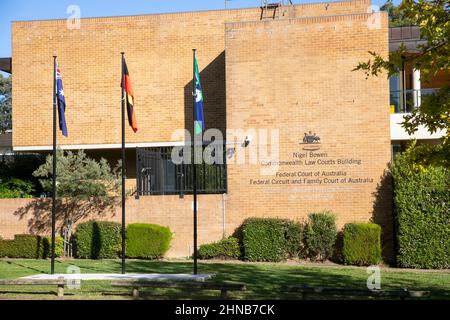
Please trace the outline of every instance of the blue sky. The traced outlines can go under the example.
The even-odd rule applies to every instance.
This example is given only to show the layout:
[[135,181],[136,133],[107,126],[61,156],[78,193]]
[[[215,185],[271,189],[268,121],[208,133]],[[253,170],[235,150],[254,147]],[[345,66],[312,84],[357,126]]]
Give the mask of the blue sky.
[[[7,57],[11,56],[11,40],[10,27],[11,21],[26,20],[55,19],[67,18],[71,15],[66,12],[69,5],[78,5],[81,10],[81,17],[91,17],[158,13],[169,12],[220,9],[224,9],[224,0],[128,0],[42,0],[38,1],[26,0],[0,0],[0,57]],[[232,8],[255,7],[260,5],[260,0],[232,0],[227,2],[227,7]],[[292,0],[296,4],[300,3],[323,2],[327,0]],[[386,1],[384,0],[372,0],[372,4],[380,6]]]

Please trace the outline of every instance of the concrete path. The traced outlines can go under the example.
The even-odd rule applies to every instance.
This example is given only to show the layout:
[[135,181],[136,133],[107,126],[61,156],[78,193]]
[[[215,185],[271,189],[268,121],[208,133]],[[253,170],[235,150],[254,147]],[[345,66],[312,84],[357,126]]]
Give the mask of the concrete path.
[[19,279],[43,279],[48,280],[53,279],[57,279],[62,276],[64,279],[71,280],[139,280],[162,281],[204,281],[212,278],[215,275],[209,274],[199,274],[195,275],[191,274],[159,274],[155,273],[149,274],[137,274],[133,273],[125,274],[112,274],[94,273],[89,274],[52,274],[54,275],[46,274],[41,274],[23,277]]

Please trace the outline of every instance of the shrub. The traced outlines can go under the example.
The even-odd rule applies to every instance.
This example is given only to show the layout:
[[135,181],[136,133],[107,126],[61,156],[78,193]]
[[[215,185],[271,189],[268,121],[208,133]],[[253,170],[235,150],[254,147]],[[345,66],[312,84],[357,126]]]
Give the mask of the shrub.
[[330,257],[330,261],[334,262],[335,263],[342,264],[344,259],[343,258],[343,231],[341,230],[337,232],[336,240],[335,242],[332,256]]
[[[0,257],[19,258],[29,258],[33,259],[42,258],[46,258],[51,256],[51,237],[42,237],[35,235],[15,235],[14,240],[4,240],[0,239]],[[58,257],[62,256],[63,252],[63,237],[55,237],[55,256]]]
[[12,248],[13,248],[12,254],[11,258],[26,258],[35,259],[41,257],[41,251],[42,247],[41,244],[41,237],[34,235],[30,235],[24,234],[22,235],[15,235]]
[[126,241],[126,256],[130,258],[135,258],[154,259],[161,258],[166,253],[169,248],[172,234],[169,228],[153,224],[147,224],[137,223],[135,224],[131,224],[127,226]]
[[343,256],[345,264],[356,265],[374,265],[379,263],[381,259],[381,228],[379,225],[370,223],[364,223],[356,224],[352,223],[345,225],[343,235]]
[[398,244],[397,261],[400,267],[423,268],[450,268],[450,169],[442,167],[430,167],[417,171],[411,169],[404,155],[396,157],[393,168],[394,188],[394,199],[396,211],[397,238]]
[[28,235],[25,234],[21,235],[15,235],[13,240],[0,240],[0,256],[4,257],[15,258],[25,258],[36,259],[41,257],[41,248],[42,250],[41,241],[41,237],[34,235]]
[[9,155],[3,155],[0,164],[0,198],[28,198],[34,196],[39,196],[42,191],[42,189],[38,180],[32,176],[33,171],[43,163],[45,159],[44,155],[30,154],[13,154]]
[[[286,237],[288,227],[292,222],[286,219],[264,218],[251,218],[244,221],[242,227],[242,234],[243,256],[244,260],[251,261],[268,261],[277,262],[286,259],[289,253],[288,246],[288,242]],[[294,238],[290,236],[291,244],[295,243]]]
[[121,227],[120,223],[100,221],[90,221],[88,222],[82,223],[77,226],[75,236],[75,253],[78,258],[103,259],[114,258],[118,258],[121,248]]
[[33,182],[19,179],[15,178],[11,178],[3,179],[0,178],[0,198],[31,198],[34,193],[35,189]]
[[13,249],[14,244],[14,240],[6,240],[0,239],[0,258],[8,257],[12,257],[12,256],[14,253],[14,247]]
[[229,237],[220,241],[208,244],[204,244],[200,246],[199,251],[199,255],[200,259],[209,259],[213,258],[230,259],[236,259],[240,257],[240,251],[239,240],[233,237]]
[[306,254],[312,260],[316,260],[323,261],[330,258],[333,253],[333,249],[336,239],[337,233],[334,214],[327,212],[323,212],[319,213],[312,213],[308,215],[308,221],[305,234]]
[[286,241],[286,249],[287,253],[290,258],[298,258],[301,254],[304,248],[303,247],[304,234],[303,225],[297,222],[289,221],[287,222],[285,235]]
[[[47,258],[51,258],[51,237],[43,237],[42,240],[42,251],[41,249],[42,254],[42,258],[46,259]],[[55,237],[55,257],[60,257],[63,255],[64,251],[64,241],[63,237]]]

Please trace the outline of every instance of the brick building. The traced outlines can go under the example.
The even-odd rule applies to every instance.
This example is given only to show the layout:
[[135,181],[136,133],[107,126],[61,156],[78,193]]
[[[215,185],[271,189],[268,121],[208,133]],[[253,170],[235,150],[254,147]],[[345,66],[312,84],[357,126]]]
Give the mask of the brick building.
[[[113,163],[120,158],[120,52],[124,50],[136,97],[136,115],[139,129],[136,134],[127,128],[127,185],[136,195],[127,200],[128,222],[150,222],[169,226],[175,234],[169,256],[186,256],[192,253],[192,199],[187,178],[190,166],[177,167],[166,157],[174,147],[186,145],[187,136],[173,131],[192,128],[192,48],[196,48],[203,88],[206,128],[218,128],[223,135],[225,165],[203,167],[200,173],[204,177],[199,200],[199,243],[208,242],[232,234],[246,217],[280,217],[302,220],[311,212],[329,210],[336,213],[338,226],[342,227],[345,223],[374,221],[382,225],[384,247],[388,257],[392,249],[392,228],[391,187],[385,173],[391,154],[389,99],[389,81],[384,77],[365,78],[364,73],[351,71],[359,62],[367,60],[369,50],[387,55],[389,50],[387,14],[371,12],[371,0],[353,0],[311,4],[282,6],[269,13],[260,8],[82,19],[80,29],[67,29],[65,20],[54,20],[14,22],[12,26],[13,114],[13,150],[21,152],[48,152],[52,147],[52,56],[57,55],[62,70],[67,107],[68,139],[58,134],[58,146],[68,150],[84,149],[90,156],[107,158]],[[29,231],[29,226],[12,214],[29,200],[10,200],[0,220],[0,234],[9,237],[15,233]],[[120,214],[106,218],[119,221]]]

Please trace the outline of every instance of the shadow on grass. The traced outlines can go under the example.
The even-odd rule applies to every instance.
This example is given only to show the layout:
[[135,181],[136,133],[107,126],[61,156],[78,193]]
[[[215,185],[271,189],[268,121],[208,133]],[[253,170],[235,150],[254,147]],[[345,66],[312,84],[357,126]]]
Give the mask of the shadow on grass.
[[7,264],[22,268],[35,272],[43,274],[47,273],[41,269],[37,269],[32,267],[33,266],[28,266],[18,262],[15,261],[17,260],[3,260],[3,262],[5,262]]
[[[23,295],[51,295],[55,297],[56,299],[57,295],[57,292],[55,291],[50,291],[52,290],[47,291],[41,290],[43,291],[19,291],[9,290],[6,288],[0,288],[0,297],[12,294]],[[64,296],[74,296],[74,294],[72,293],[65,293]]]
[[[264,299],[268,298],[273,299],[282,298],[286,298],[286,294],[280,291],[280,287],[294,284],[314,286],[366,288],[366,281],[364,277],[359,282],[352,274],[346,275],[341,275],[326,273],[321,270],[317,270],[305,269],[301,267],[297,268],[287,267],[277,267],[275,271],[268,265],[247,265],[241,264],[237,265],[217,264],[199,264],[199,273],[213,273],[217,275],[210,281],[219,283],[225,281],[246,283],[247,291],[243,293],[232,293],[231,295],[241,296],[242,295],[247,298]],[[192,273],[192,263],[171,263],[155,262],[151,264],[146,264],[139,261],[128,261],[127,266],[127,272],[145,272],[150,273],[154,272],[175,273]]]
[[[226,281],[244,283],[248,290],[244,292],[230,292],[230,298],[235,299],[299,299],[301,295],[284,293],[281,287],[289,285],[306,285],[316,287],[346,288],[365,289],[368,275],[364,268],[338,267],[313,267],[296,265],[239,263],[199,263],[199,274],[216,274],[214,278],[208,281],[219,283]],[[417,273],[382,270],[382,289],[407,288],[411,290],[426,290],[432,291],[432,296],[428,299],[450,299],[450,273]],[[167,274],[178,273],[192,274],[193,266],[192,261],[178,262],[134,260],[127,260],[127,273],[163,273]],[[87,299],[104,297],[106,299],[117,297],[131,299],[131,288],[120,288],[112,287],[110,281],[82,281],[82,287],[80,291],[74,290],[67,290],[78,298]],[[143,299],[219,299],[221,292],[214,290],[186,290],[163,288],[143,288],[140,292]],[[68,266],[73,265],[80,267],[82,273],[121,273],[121,260],[62,260],[57,263],[57,272],[63,272]],[[50,261],[34,260],[29,261],[21,260],[0,266],[2,276],[7,277],[29,275],[37,272],[43,274],[43,268],[50,267]],[[349,296],[311,296],[311,299],[349,299]],[[10,289],[17,291],[18,287]]]

